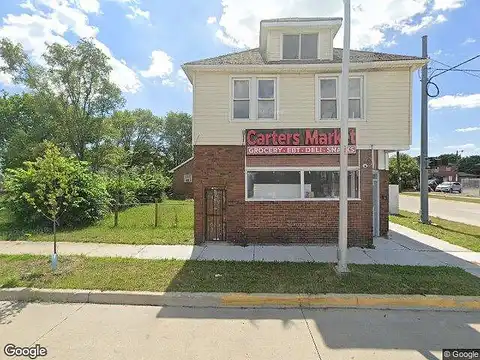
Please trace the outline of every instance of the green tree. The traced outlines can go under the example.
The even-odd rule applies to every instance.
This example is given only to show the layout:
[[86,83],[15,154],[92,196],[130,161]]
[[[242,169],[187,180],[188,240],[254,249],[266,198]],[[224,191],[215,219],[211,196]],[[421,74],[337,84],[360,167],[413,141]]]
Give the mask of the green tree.
[[459,170],[466,173],[480,175],[480,155],[474,155],[466,157],[460,159],[459,164]]
[[75,159],[62,156],[59,148],[52,143],[46,142],[44,146],[44,153],[33,162],[26,162],[24,168],[7,169],[5,178],[6,202],[8,208],[18,223],[29,226],[42,226],[47,218],[52,224],[55,231],[58,224],[62,224],[66,226],[80,226],[87,225],[102,218],[106,212],[109,199],[105,183],[101,177],[92,173],[88,168],[86,164]]
[[21,166],[24,161],[33,160],[42,151],[43,147],[42,142],[45,140],[52,140],[53,126],[51,117],[46,112],[42,111],[42,103],[35,95],[26,93],[22,94],[9,95],[5,92],[0,92],[0,129],[3,129],[0,133],[0,165],[4,168],[8,167],[12,168]]
[[169,112],[165,118],[164,133],[164,151],[166,155],[166,170],[169,170],[177,166],[192,156],[192,119],[190,114],[179,112]]
[[402,153],[400,156],[400,174],[397,173],[397,161],[396,156],[391,157],[389,161],[389,182],[393,184],[397,184],[399,174],[400,176],[402,189],[411,189],[419,185],[418,184],[420,173],[419,166],[415,158],[412,157],[407,154]]
[[97,144],[101,142],[104,118],[124,105],[124,99],[119,88],[110,81],[111,67],[108,63],[108,57],[90,40],[80,40],[76,46],[56,44],[48,45],[46,51],[43,55],[44,65],[35,64],[25,53],[20,45],[13,44],[9,39],[1,39],[0,44],[0,56],[5,64],[0,69],[13,76],[15,82],[24,85],[40,98],[47,102],[49,111],[55,122],[56,135],[60,143],[64,143],[79,160],[84,160],[87,148],[93,144]]
[[123,150],[124,154],[128,154],[125,165],[128,166],[144,166],[151,164],[161,168],[163,165],[164,155],[162,151],[163,135],[163,123],[162,118],[154,115],[150,110],[141,109],[137,109],[133,111],[128,110],[115,112],[106,122],[108,138],[110,143]]

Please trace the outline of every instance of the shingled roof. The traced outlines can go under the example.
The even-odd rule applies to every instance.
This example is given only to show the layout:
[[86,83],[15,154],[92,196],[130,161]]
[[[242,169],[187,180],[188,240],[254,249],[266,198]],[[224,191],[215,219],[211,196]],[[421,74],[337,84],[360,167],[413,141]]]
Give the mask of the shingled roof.
[[[266,65],[289,64],[318,64],[341,63],[343,50],[339,48],[333,48],[333,60],[322,60],[318,59],[310,60],[291,60],[265,61],[258,48],[248,50],[244,51],[191,62],[184,64],[185,65]],[[350,61],[353,63],[360,63],[382,61],[424,60],[419,57],[367,51],[351,50],[350,52]]]

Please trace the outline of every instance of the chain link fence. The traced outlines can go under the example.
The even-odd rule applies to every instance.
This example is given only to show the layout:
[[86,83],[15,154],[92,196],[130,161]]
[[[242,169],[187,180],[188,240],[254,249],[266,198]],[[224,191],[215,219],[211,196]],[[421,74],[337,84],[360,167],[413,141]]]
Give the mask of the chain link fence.
[[462,193],[469,196],[480,197],[480,178],[465,178],[461,180],[462,188]]

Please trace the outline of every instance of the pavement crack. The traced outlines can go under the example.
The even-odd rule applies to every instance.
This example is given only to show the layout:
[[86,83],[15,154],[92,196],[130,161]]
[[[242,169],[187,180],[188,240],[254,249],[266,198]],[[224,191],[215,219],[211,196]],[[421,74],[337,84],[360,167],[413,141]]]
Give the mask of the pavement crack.
[[306,251],[311,258],[312,261],[315,262],[315,260],[311,254],[308,250],[307,246],[303,245],[305,246],[303,246]]
[[39,341],[50,333],[55,329],[62,324],[70,317],[75,313],[82,309],[86,304],[87,303],[82,303],[81,305],[69,314],[63,319],[52,327],[52,328],[47,331],[33,342],[30,346],[31,347],[39,343]]
[[300,307],[300,310],[302,314],[304,320],[310,335],[312,341],[314,345],[319,360],[322,360],[322,358],[319,352],[318,347],[315,340],[312,332],[309,325],[302,307]]

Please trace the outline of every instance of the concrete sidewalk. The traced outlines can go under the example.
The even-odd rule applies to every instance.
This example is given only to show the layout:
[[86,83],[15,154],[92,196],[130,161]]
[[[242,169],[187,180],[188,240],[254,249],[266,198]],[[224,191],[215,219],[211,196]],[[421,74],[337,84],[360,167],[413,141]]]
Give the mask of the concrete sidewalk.
[[[183,245],[136,245],[59,242],[57,252],[61,255],[84,255],[92,257],[121,257],[142,259],[219,260],[246,261],[287,262],[307,262],[336,263],[337,246],[297,245],[252,245],[245,247],[222,244],[207,244],[203,246]],[[374,239],[375,249],[348,248],[348,262],[355,264],[386,264],[397,265],[452,266],[459,267],[475,275],[480,277],[480,254],[396,224],[390,223],[390,234],[389,239],[381,238]],[[52,253],[52,242],[0,241],[0,254],[26,254],[47,255]]]

